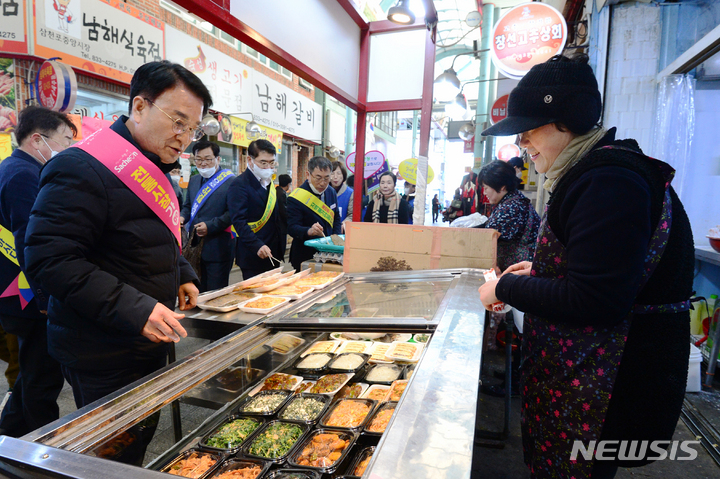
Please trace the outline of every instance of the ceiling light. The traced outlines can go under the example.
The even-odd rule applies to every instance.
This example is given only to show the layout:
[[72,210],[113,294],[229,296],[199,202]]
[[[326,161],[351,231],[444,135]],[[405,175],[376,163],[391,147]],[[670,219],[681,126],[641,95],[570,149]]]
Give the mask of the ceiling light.
[[407,24],[411,24],[415,22],[415,16],[411,10],[409,6],[410,0],[399,0],[397,4],[393,7],[388,10],[387,19],[392,22],[405,25]]
[[465,123],[461,126],[458,132],[458,135],[462,140],[467,141],[471,140],[475,135],[475,126],[473,121]]
[[245,128],[248,138],[252,139],[259,138],[263,136],[263,131],[259,124],[252,120],[247,123]]
[[449,116],[454,119],[462,119],[466,115],[468,107],[467,101],[463,93],[458,93],[454,100],[445,106],[445,113]]
[[460,91],[461,86],[455,70],[451,67],[450,69],[446,70],[435,79],[434,84],[435,97],[440,101],[447,102],[452,100]]
[[338,147],[334,146],[330,146],[328,149],[328,156],[333,159],[337,159],[340,155],[341,152]]
[[208,114],[203,118],[201,123],[201,127],[204,133],[208,136],[214,136],[218,134],[220,130],[220,125],[217,119],[212,115]]

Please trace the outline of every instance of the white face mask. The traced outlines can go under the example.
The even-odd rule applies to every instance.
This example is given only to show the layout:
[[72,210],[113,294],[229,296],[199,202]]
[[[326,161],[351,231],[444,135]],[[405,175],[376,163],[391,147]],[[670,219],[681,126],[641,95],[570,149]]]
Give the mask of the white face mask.
[[212,177],[216,171],[216,167],[212,167],[208,168],[198,168],[198,172],[202,177],[207,179]]
[[266,181],[272,180],[271,179],[274,172],[274,168],[271,168],[263,169],[256,165],[253,165],[253,172],[262,179]]
[[170,177],[173,182],[178,183],[179,183],[181,177],[177,175],[171,175]]
[[51,148],[43,136],[41,134],[41,138],[46,145],[50,151],[50,158],[48,159],[47,160],[40,150],[38,150],[38,153],[42,156],[44,161],[46,162],[48,161],[59,153]]

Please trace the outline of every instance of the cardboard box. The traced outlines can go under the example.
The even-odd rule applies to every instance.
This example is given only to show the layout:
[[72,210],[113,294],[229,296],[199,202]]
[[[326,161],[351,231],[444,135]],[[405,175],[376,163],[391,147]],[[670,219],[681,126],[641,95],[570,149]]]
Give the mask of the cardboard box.
[[383,224],[373,223],[351,223],[346,226],[346,241],[343,262],[344,272],[367,272],[376,265],[381,257],[391,256],[398,260],[404,260],[415,270],[462,268],[491,268],[496,265],[497,241],[499,234],[496,230],[490,229]]

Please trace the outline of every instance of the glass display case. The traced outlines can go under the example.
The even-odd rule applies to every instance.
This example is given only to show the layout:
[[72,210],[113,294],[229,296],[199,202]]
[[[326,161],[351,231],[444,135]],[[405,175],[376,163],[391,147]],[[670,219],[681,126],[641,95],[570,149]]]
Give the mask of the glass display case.
[[[266,316],[235,312],[230,313],[190,312],[187,328],[210,338],[227,332],[213,343],[135,383],[19,439],[0,437],[0,471],[15,477],[62,477],[85,478],[108,477],[163,477],[162,469],[208,466],[203,478],[230,468],[251,468],[270,477],[278,468],[303,468],[328,478],[352,474],[359,463],[367,466],[362,477],[403,478],[457,478],[470,477],[484,316],[477,289],[483,283],[482,270],[459,270],[351,274]],[[109,461],[133,445],[135,428],[154,413],[179,402],[207,409],[208,415],[191,430],[179,435],[167,449],[143,468]],[[324,439],[335,445],[331,455],[319,462],[309,451]],[[268,437],[287,437],[284,450],[269,454]],[[225,434],[243,436],[221,446]]]

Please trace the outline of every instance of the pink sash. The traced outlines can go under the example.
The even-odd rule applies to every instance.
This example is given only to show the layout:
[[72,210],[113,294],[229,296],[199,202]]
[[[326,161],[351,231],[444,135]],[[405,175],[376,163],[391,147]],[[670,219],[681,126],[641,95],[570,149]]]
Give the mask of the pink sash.
[[179,208],[178,202],[171,183],[158,167],[147,158],[134,146],[118,134],[109,128],[104,128],[93,133],[73,146],[81,149],[93,156],[119,178],[144,204],[150,208],[175,236],[178,246],[182,244],[180,235]]

